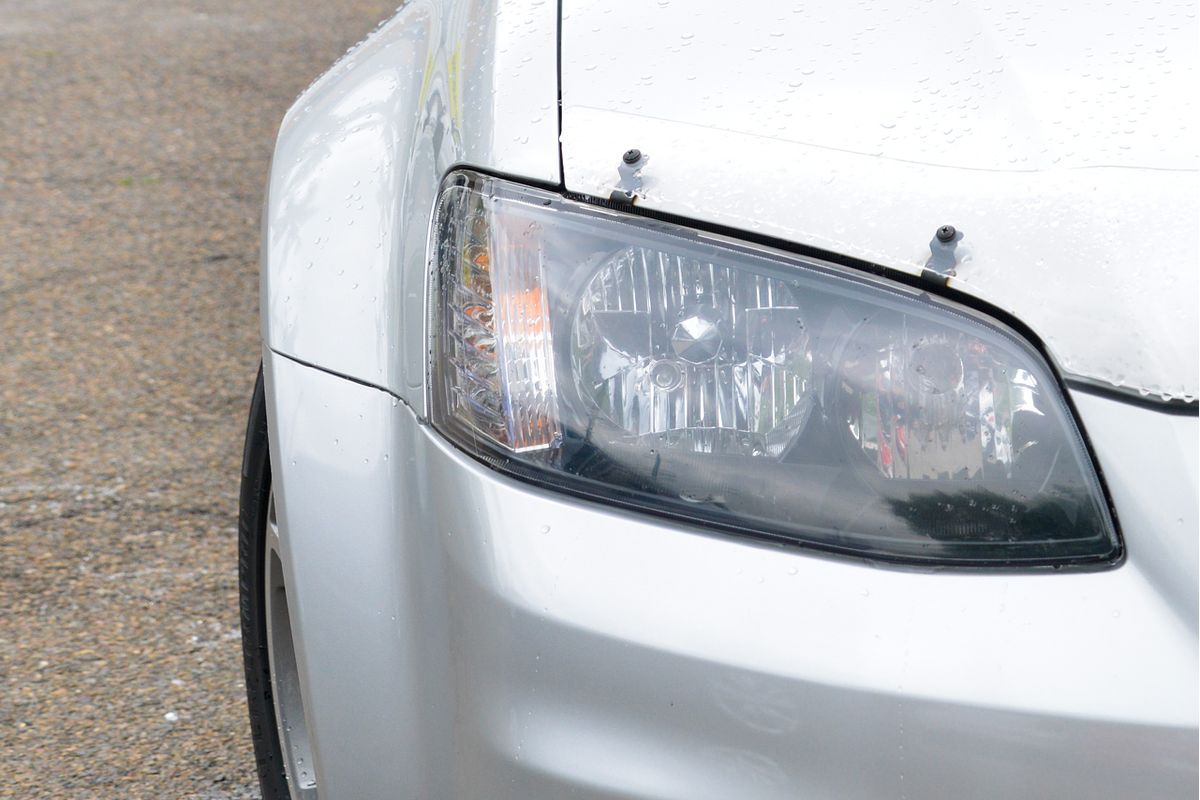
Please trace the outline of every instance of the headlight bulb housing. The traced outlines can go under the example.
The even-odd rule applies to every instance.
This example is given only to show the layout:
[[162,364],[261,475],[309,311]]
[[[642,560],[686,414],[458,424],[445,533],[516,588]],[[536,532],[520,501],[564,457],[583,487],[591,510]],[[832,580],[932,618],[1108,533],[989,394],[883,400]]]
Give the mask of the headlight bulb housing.
[[842,267],[568,199],[480,174],[458,171],[443,185],[432,235],[430,400],[434,425],[468,453],[511,475],[582,496],[703,525],[872,558],[971,566],[1062,564],[1111,560],[1120,554],[1119,540],[1098,477],[1052,371],[1039,352],[1012,330],[974,311],[905,286]]

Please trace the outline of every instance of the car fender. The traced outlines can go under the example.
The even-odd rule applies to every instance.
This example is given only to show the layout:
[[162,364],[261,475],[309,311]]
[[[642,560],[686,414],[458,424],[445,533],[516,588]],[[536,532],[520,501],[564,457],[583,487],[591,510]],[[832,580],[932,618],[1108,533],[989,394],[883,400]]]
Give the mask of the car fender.
[[551,3],[462,0],[419,0],[406,4],[301,94],[282,121],[269,178],[262,261],[262,335],[267,348],[314,366],[384,388],[419,408],[423,405],[425,262],[429,225],[440,177],[454,165],[468,165],[553,185],[560,184],[557,102],[557,8]]

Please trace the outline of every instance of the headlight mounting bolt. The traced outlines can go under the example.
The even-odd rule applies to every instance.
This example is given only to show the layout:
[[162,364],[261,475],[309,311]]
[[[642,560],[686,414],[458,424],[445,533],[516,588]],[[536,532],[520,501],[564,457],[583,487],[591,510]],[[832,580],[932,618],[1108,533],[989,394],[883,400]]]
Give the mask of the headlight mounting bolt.
[[640,172],[647,164],[649,157],[638,148],[630,148],[622,154],[621,161],[617,166],[619,180],[617,185],[610,195],[610,201],[622,205],[629,205],[637,201],[642,188],[642,181]]
[[958,264],[958,256],[956,252],[959,241],[963,239],[963,234],[951,225],[943,225],[936,229],[934,237],[929,241],[930,257],[926,263],[920,278],[925,282],[940,286],[944,286],[950,278],[956,275],[956,268]]

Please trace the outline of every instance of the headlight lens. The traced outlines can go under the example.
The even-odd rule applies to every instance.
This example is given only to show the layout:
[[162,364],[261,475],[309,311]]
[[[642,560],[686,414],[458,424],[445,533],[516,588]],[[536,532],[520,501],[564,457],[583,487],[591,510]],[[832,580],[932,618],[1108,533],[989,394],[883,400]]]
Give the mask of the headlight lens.
[[965,308],[851,270],[745,245],[670,224],[601,209],[489,177],[456,172],[441,193],[435,226],[432,383],[433,424],[462,448],[501,470],[568,491],[689,520],[871,557],[963,564],[1035,564],[1110,559],[1120,548],[1096,474],[1054,378],[1041,356],[1015,333]]

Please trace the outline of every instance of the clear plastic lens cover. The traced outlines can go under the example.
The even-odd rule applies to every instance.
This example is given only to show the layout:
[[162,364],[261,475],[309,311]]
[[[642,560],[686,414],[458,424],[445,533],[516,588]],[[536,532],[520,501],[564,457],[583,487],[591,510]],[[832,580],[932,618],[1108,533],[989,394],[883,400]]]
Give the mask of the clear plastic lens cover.
[[1039,353],[1013,332],[968,309],[857,272],[586,204],[485,176],[457,172],[442,190],[434,232],[433,354],[431,376],[435,425],[463,448],[499,469],[565,490],[676,517],[864,556],[961,564],[1037,564],[1110,559],[1119,552],[1118,539],[1088,455],[1053,375]]

